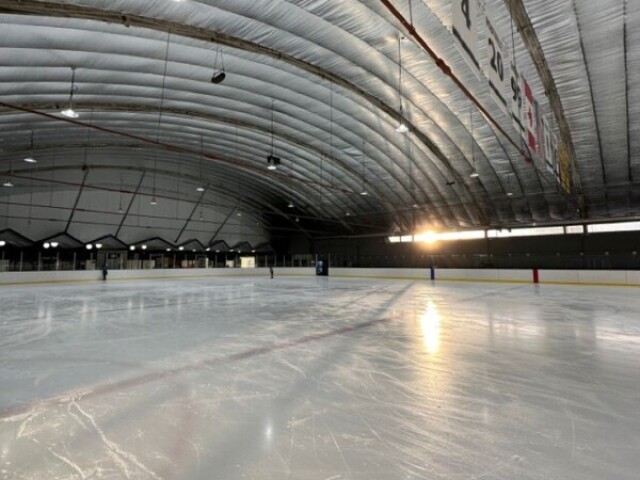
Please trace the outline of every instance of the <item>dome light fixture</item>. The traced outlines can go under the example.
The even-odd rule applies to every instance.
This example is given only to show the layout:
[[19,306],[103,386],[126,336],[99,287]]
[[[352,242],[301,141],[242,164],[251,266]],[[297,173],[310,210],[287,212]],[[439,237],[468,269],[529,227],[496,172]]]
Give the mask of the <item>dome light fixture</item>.
[[267,155],[268,170],[276,170],[278,165],[280,164],[280,158],[273,155],[269,155],[268,157]]
[[470,174],[470,178],[478,178],[480,176],[478,172],[476,171],[475,171]]
[[132,244],[129,248],[131,251],[135,251],[136,249],[137,248],[133,245]]
[[0,240],[0,247],[4,247],[6,245],[6,241],[2,240]]
[[155,196],[154,196],[150,202],[150,205],[154,205],[153,206],[157,205],[157,202]]
[[44,242],[43,244],[43,248],[45,249],[49,249],[51,245],[50,244],[49,242]]
[[16,186],[9,180],[8,180],[3,183],[3,187],[5,187],[10,188]]
[[51,242],[50,244],[52,248],[57,248],[59,244],[58,242]]
[[200,192],[204,192],[205,190],[205,188],[201,186],[199,187],[198,188],[197,186],[196,191]]
[[401,120],[399,124],[396,128],[396,132],[402,134],[406,133],[409,131],[407,126],[406,126],[402,120]]
[[93,249],[93,245],[91,244],[86,244],[86,248],[87,250],[91,250]]
[[103,245],[99,243],[96,243],[95,246],[96,249],[101,249]]
[[178,249],[179,251],[183,251],[184,250],[184,246],[180,246]]

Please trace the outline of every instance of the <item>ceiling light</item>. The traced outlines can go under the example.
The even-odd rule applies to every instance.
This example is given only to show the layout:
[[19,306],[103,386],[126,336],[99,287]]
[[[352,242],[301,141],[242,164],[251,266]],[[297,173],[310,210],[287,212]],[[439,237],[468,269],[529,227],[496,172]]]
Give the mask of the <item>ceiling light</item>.
[[32,163],[33,164],[37,163],[37,160],[34,158],[32,157],[28,157],[24,159],[24,162],[28,163]]
[[296,217],[295,220],[296,223],[299,223],[300,220],[299,217]]
[[75,71],[76,71],[75,67],[71,67],[72,71],[72,75],[71,86],[69,96],[68,108],[61,111],[61,114],[69,118],[78,118],[79,114],[73,110],[73,99],[75,87]]
[[91,244],[86,244],[86,248],[87,250],[91,250],[93,247],[93,245]]
[[198,187],[195,189],[199,192],[204,192],[205,190],[205,188],[203,187]]
[[[210,81],[213,84],[217,84],[221,83],[225,80],[226,76],[224,64],[224,58],[222,53],[219,48],[216,52],[214,63],[214,70]],[[221,61],[221,66],[222,67],[218,68],[218,58],[219,54]],[[173,0],[176,1],[182,1],[180,0]]]
[[237,215],[239,217],[243,216],[242,215],[242,212],[238,212]]
[[288,208],[294,208],[294,204],[290,201],[288,205]]
[[98,243],[96,245],[95,243],[95,247],[96,249],[100,249],[102,248],[102,244]]
[[142,250],[146,250],[147,249],[147,245],[142,245],[141,248]]
[[396,132],[399,133],[403,134],[408,132],[409,131],[407,126],[402,122],[400,122],[398,126],[396,128]]
[[171,251],[171,248],[167,248],[166,251],[169,252]]
[[76,112],[70,107],[71,108],[66,109],[61,111],[61,114],[69,118],[78,118],[79,116],[80,115]]
[[157,202],[154,196],[150,202],[150,204],[155,206],[156,204],[157,206]]
[[183,245],[182,247],[181,245],[178,249],[179,251],[183,251],[184,249]]
[[132,251],[135,251],[136,247],[133,245],[132,245],[128,248]]
[[196,249],[192,249],[192,252],[196,252]]
[[44,249],[48,249],[50,248],[50,244],[48,242],[44,242],[46,243],[43,243],[43,247]]
[[507,192],[507,194],[506,195],[510,197],[514,195],[512,192]]
[[58,242],[51,242],[50,244],[52,248],[57,248],[59,244]]
[[226,78],[226,74],[223,70],[213,74],[212,78],[211,79],[211,83],[216,84],[218,84],[222,82]]
[[217,253],[218,253],[221,251],[219,250],[214,251]]
[[368,194],[368,192],[364,190],[360,192],[360,195],[365,196],[369,195]]
[[399,109],[399,123],[396,128],[396,132],[403,134],[408,132],[408,127],[404,124],[403,107],[403,86],[402,73],[403,69],[402,64],[402,49],[401,45],[403,36],[399,34],[398,39],[398,87]]
[[267,157],[268,169],[271,170],[276,170],[278,165],[281,163],[281,159],[274,155],[274,134],[275,136],[274,127],[274,100],[272,100],[271,111],[271,142],[270,153]]
[[2,240],[0,240],[0,247],[4,247],[6,245],[6,241]]
[[10,181],[5,181],[3,184],[4,187],[14,187],[15,185]]
[[208,247],[204,250],[208,252],[210,251],[210,247]]
[[278,165],[280,165],[281,161],[282,160],[278,157],[271,154],[267,156],[268,168],[270,170],[276,170]]
[[351,215],[350,212],[346,212],[346,216],[350,216]]
[[469,175],[471,176],[469,177],[473,178],[477,178],[481,175],[475,171]]
[[419,205],[416,203],[414,203],[413,206],[413,208],[419,208]]

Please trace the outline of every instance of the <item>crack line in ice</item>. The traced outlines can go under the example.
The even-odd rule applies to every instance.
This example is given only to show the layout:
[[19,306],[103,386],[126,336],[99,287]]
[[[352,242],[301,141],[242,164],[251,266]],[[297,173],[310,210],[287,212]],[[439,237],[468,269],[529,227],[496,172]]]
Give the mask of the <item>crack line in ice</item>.
[[48,448],[48,451],[53,455],[62,461],[66,464],[72,469],[76,471],[80,476],[82,480],[86,480],[87,478],[83,470],[75,463],[66,457],[56,452],[51,448]]
[[28,413],[26,418],[21,422],[17,430],[16,438],[22,438],[23,436],[29,436],[28,432],[26,435],[25,435],[25,431],[32,420],[40,414],[43,413],[43,410],[36,410]]
[[127,467],[127,462],[138,468],[157,480],[162,480],[162,478],[139,461],[135,455],[122,449],[114,442],[108,439],[102,430],[96,422],[94,417],[81,408],[74,400],[73,405],[87,420],[91,424],[103,443],[106,447],[109,455],[116,464],[121,467],[126,478],[131,478],[129,470]]

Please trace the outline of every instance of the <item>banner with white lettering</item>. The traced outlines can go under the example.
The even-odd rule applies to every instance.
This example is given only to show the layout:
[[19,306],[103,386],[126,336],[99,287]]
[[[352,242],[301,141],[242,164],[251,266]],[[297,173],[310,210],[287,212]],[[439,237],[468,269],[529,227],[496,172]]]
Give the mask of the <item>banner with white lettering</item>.
[[453,17],[452,15],[453,22],[452,29],[454,37],[454,42],[459,49],[462,56],[476,75],[481,78],[480,64],[478,58],[478,13],[479,11],[478,0],[453,0]]
[[489,82],[490,94],[493,99],[496,103],[505,113],[509,114],[509,109],[507,101],[508,95],[508,90],[506,81],[507,77],[505,70],[504,61],[506,50],[489,19],[490,18],[486,18],[487,34],[487,55],[483,61],[483,70]]
[[524,105],[521,83],[521,78],[514,64],[512,62],[511,67],[510,78],[511,94],[509,104],[510,102],[510,111],[514,127],[520,136],[524,135],[523,117]]
[[524,138],[532,154],[537,154],[538,152],[537,120],[536,105],[535,99],[530,85],[523,76],[522,81],[524,96],[524,128],[525,126]]

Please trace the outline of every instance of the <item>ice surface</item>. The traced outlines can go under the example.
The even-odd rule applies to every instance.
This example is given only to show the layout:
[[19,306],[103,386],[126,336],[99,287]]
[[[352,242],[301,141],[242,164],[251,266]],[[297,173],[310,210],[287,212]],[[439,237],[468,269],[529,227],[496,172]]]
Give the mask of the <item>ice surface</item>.
[[130,281],[74,285],[0,287],[0,479],[59,480],[81,479],[334,480],[483,479],[638,480],[640,468],[640,297],[638,289],[367,280],[355,279],[277,277],[273,281],[266,278]]

